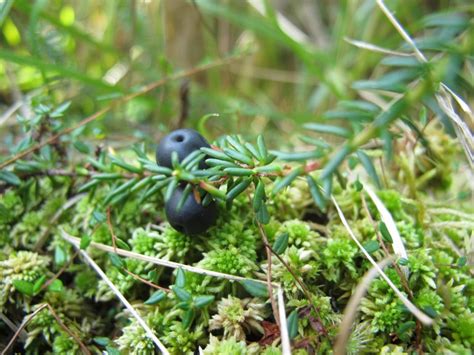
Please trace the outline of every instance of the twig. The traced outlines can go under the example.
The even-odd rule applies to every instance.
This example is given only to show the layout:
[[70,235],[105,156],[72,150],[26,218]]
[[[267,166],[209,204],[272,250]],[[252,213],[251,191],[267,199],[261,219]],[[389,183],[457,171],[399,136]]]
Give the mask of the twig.
[[[373,279],[375,279],[378,275],[377,268],[373,267],[368,271],[366,272],[364,276],[358,284],[347,304],[343,313],[343,318],[340,324],[334,348],[334,355],[342,355],[346,354],[346,347],[350,334],[350,332],[356,316],[358,307]],[[377,264],[380,269],[382,269],[392,262],[393,257],[387,257]]]
[[[162,290],[168,292],[170,291],[168,288],[162,287],[151,282],[143,278],[129,270],[124,267],[123,266],[122,270],[129,274],[129,275],[142,282],[154,288]],[[109,206],[107,209],[107,224],[112,238],[112,242],[115,254],[117,254],[116,240],[116,236],[114,232],[113,226],[111,220],[111,209]]]
[[273,289],[272,282],[272,273],[271,269],[272,257],[272,253],[269,246],[268,239],[262,226],[260,222],[257,221],[257,225],[266,248],[267,260],[268,265],[267,272],[267,286],[274,316],[277,324],[279,328],[281,327],[278,310],[277,306],[274,299]]
[[109,207],[108,206],[106,214],[107,216],[107,223],[109,231],[111,235],[112,242],[113,248],[115,253],[117,253],[116,241],[116,237],[114,233],[113,227],[111,221],[111,208]]
[[[18,330],[18,326],[12,321],[2,312],[0,312],[0,319],[14,332],[16,332]],[[22,330],[19,336],[22,341],[26,341],[28,335],[27,335],[26,331]]]
[[31,320],[45,308],[47,308],[63,330],[74,339],[76,343],[80,346],[84,354],[90,355],[91,353],[84,344],[61,320],[54,310],[48,303],[43,304],[36,310],[31,314],[24,320],[7,345],[2,351],[0,355],[5,355],[11,346],[12,346],[22,330],[24,329]]
[[20,333],[31,320],[42,310],[47,307],[47,304],[43,304],[36,310],[25,319],[18,328],[17,330],[12,337],[9,342],[0,354],[1,355],[5,355],[9,349],[14,343],[16,339],[20,334]]
[[3,169],[16,161],[37,150],[55,141],[63,135],[68,134],[100,117],[109,111],[117,105],[125,103],[133,99],[138,96],[142,95],[162,86],[170,81],[188,77],[200,72],[219,66],[220,66],[241,58],[241,56],[233,56],[217,60],[212,63],[206,64],[190,69],[186,71],[169,76],[147,85],[136,92],[115,100],[113,101],[107,106],[101,109],[92,115],[87,117],[76,124],[60,131],[56,134],[13,156],[0,164],[0,169]]
[[158,285],[143,278],[136,274],[125,268],[123,268],[123,272],[124,271],[131,276],[144,283],[156,289],[162,290],[166,292],[170,292],[170,289]]
[[51,313],[58,323],[68,335],[69,335],[78,343],[82,350],[84,354],[91,354],[89,350],[87,348],[77,336],[70,330],[67,327],[61,320],[52,307],[48,304],[47,303],[47,308],[49,309]]
[[312,308],[316,315],[317,319],[321,326],[323,335],[327,335],[327,331],[324,327],[322,320],[319,315],[319,311],[315,306],[312,301],[312,297],[310,292],[308,288],[306,286],[299,278],[289,265],[279,254],[275,252],[269,244],[265,244],[266,247],[270,249],[270,250],[285,267],[295,280],[301,288],[307,299],[311,308]]
[[164,346],[144,320],[138,313],[135,309],[128,301],[119,290],[106,275],[103,271],[86,252],[80,249],[79,245],[70,241],[76,249],[80,252],[82,256],[86,261],[97,273],[111,289],[123,304],[134,317],[143,328],[148,336],[155,344],[160,350],[164,354],[169,354],[168,350]]
[[67,263],[52,277],[48,280],[41,286],[40,291],[45,289],[65,271],[73,261],[78,254],[78,252],[76,251]]

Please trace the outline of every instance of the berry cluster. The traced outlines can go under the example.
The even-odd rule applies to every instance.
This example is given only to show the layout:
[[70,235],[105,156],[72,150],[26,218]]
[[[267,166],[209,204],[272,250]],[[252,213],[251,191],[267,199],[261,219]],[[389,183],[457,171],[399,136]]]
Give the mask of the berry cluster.
[[[186,183],[181,183],[174,192],[166,203],[165,208],[166,214],[168,221],[173,228],[188,235],[192,235],[202,233],[215,223],[218,213],[217,207],[214,201],[205,206],[199,201],[197,201],[193,193],[189,194],[182,205],[178,206],[183,196],[184,191],[186,187]],[[193,152],[203,147],[210,148],[209,144],[204,137],[200,135],[197,131],[190,129],[178,129],[165,136],[159,143],[156,153],[156,160],[158,165],[172,169],[172,156],[173,152],[177,152],[178,161],[181,161]],[[199,169],[204,169],[208,166],[202,160],[199,164]]]

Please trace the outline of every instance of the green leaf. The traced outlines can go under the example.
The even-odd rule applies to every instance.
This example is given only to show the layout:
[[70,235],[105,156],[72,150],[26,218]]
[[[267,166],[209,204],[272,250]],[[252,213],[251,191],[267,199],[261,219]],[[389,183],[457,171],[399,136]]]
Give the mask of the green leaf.
[[154,305],[166,298],[166,294],[164,291],[160,290],[159,290],[155,292],[144,302],[144,304],[149,305]]
[[21,180],[20,179],[17,175],[10,171],[5,170],[1,170],[3,171],[0,171],[0,180],[4,181],[9,184],[12,185],[18,186],[21,184]]
[[200,295],[202,296],[197,296],[194,301],[195,306],[198,308],[203,308],[208,305],[212,303],[215,299],[216,298],[212,295]]
[[127,163],[116,157],[112,157],[111,159],[111,163],[116,166],[118,166],[122,168],[127,171],[134,173],[140,174],[142,172],[142,168],[140,167],[136,167],[132,165]]
[[120,351],[116,348],[114,346],[108,345],[106,347],[106,351],[108,355],[121,355]]
[[250,166],[254,166],[254,163],[252,158],[237,151],[225,148],[224,151],[225,154],[229,157],[242,163],[246,164]]
[[56,244],[54,258],[55,264],[60,266],[64,265],[67,260],[68,259],[67,254],[61,246],[57,245]]
[[415,328],[416,324],[416,322],[414,321],[408,321],[403,323],[397,328],[396,332],[400,339],[401,339],[404,341],[408,341],[407,337],[406,336],[407,332]]
[[60,279],[56,279],[48,285],[48,291],[55,292],[61,292],[64,290],[64,286],[61,280]]
[[223,152],[222,151],[210,148],[209,148],[204,147],[199,149],[207,155],[215,159],[227,161],[232,162],[232,159],[229,157]]
[[190,302],[192,298],[192,295],[187,291],[183,288],[176,286],[175,285],[172,289],[175,294],[180,301],[185,302]]
[[254,174],[254,171],[250,169],[243,168],[239,168],[229,167],[224,169],[225,172],[232,176],[250,176]]
[[314,178],[312,176],[308,175],[307,174],[306,178],[312,197],[319,209],[324,212],[326,211],[326,200]]
[[379,224],[379,229],[381,233],[382,237],[383,240],[390,243],[393,243],[393,240],[389,231],[386,225],[383,221],[380,221]]
[[277,236],[275,241],[272,247],[273,251],[278,254],[282,254],[286,249],[288,245],[289,235],[287,232],[283,232],[285,233],[282,233]]
[[265,190],[265,186],[264,182],[260,179],[259,178],[256,188],[253,200],[253,208],[255,212],[259,211],[263,203],[266,199]]
[[105,204],[103,205],[114,204],[112,201],[118,197],[122,198],[124,196],[128,196],[129,192],[127,191],[132,188],[134,184],[138,181],[138,178],[134,178],[130,180],[115,188],[111,191],[110,191],[106,197],[103,202]]
[[347,156],[351,151],[351,147],[346,144],[342,147],[335,153],[332,156],[329,161],[324,168],[320,176],[320,179],[324,181],[325,180],[331,176],[338,168],[342,163]]
[[172,179],[168,186],[166,190],[164,200],[165,198],[165,202],[168,202],[171,198],[171,197],[178,186],[179,181],[175,178],[176,179]]
[[238,140],[238,139],[231,136],[227,136],[226,139],[226,140],[233,148],[239,152],[244,155],[247,155],[251,152],[243,146]]
[[226,198],[226,193],[213,186],[209,184],[202,182],[199,186],[213,196],[220,199],[225,200]]
[[460,268],[461,267],[465,266],[467,263],[467,258],[466,256],[462,256],[458,259],[457,264]]
[[106,217],[105,213],[101,212],[97,210],[94,210],[92,214],[93,219],[98,223],[102,223],[106,221]]
[[106,337],[95,337],[94,336],[93,341],[100,346],[104,346],[104,347],[110,343],[110,339]]
[[184,312],[182,319],[182,324],[184,328],[189,328],[191,325],[193,321],[195,316],[195,312],[194,309],[191,308]]
[[192,186],[191,184],[187,184],[185,188],[179,201],[178,200],[177,208],[176,206],[177,211],[180,211],[186,201],[191,194],[192,192]]
[[34,285],[33,283],[22,280],[13,280],[13,285],[17,291],[18,291],[23,294],[30,296],[33,296],[34,294]]
[[83,185],[78,189],[78,193],[86,192],[87,191],[100,184],[100,181],[98,180],[92,180]]
[[272,165],[268,165],[257,167],[253,169],[256,173],[280,173],[284,170],[283,169],[281,165],[273,164]]
[[85,250],[89,246],[92,241],[92,239],[89,235],[85,234],[81,237],[80,244],[80,249]]
[[408,265],[409,262],[408,259],[404,258],[400,258],[399,260],[398,258],[398,264],[402,266],[404,266]]
[[122,258],[115,253],[108,253],[108,256],[113,266],[114,266],[120,269],[124,267],[124,262]]
[[38,280],[36,280],[33,286],[33,294],[37,295],[36,294],[38,293],[45,282],[47,278],[46,275],[42,275]]
[[329,134],[340,136],[345,138],[349,138],[351,136],[351,132],[348,130],[342,127],[330,125],[314,123],[308,123],[304,125],[304,128],[320,133]]
[[212,167],[218,166],[219,167],[234,168],[238,167],[235,163],[223,160],[211,158],[205,160],[206,164]]
[[265,138],[261,135],[258,135],[257,140],[257,146],[259,154],[264,161],[267,158],[268,154],[268,153],[264,139]]
[[288,332],[290,339],[292,339],[296,337],[298,333],[298,314],[296,309],[290,313],[287,320]]
[[162,174],[170,177],[173,172],[173,170],[169,168],[161,166],[145,164],[144,167],[147,170],[158,174]]
[[128,251],[132,251],[131,250],[130,246],[126,242],[119,238],[116,238],[116,244],[118,248],[123,249]]
[[380,190],[381,186],[381,182],[374,166],[371,159],[370,158],[364,151],[358,149],[357,154],[357,155],[364,168],[373,181]]
[[266,285],[253,280],[251,280],[245,279],[247,280],[239,281],[239,282],[249,294],[255,297],[259,297],[266,298],[268,297],[268,289]]
[[274,185],[272,193],[275,195],[276,194],[284,188],[288,186],[299,176],[304,172],[304,168],[300,166],[294,169],[283,178]]
[[363,244],[364,249],[370,254],[374,253],[375,251],[379,250],[380,247],[378,242],[375,240],[371,240]]
[[257,221],[263,224],[268,224],[270,220],[270,215],[269,215],[267,207],[265,203],[262,203],[259,209],[256,214]]
[[324,155],[323,151],[319,150],[308,151],[304,152],[291,152],[271,151],[272,154],[276,155],[279,160],[287,161],[291,162],[295,161],[305,161],[311,159],[316,159],[320,158]]
[[85,154],[89,154],[90,153],[90,149],[88,145],[85,143],[81,141],[75,141],[73,144],[74,148],[75,148],[81,153]]
[[247,150],[253,155],[253,157],[259,161],[262,161],[263,159],[258,150],[251,144],[247,142],[244,145]]
[[354,187],[357,192],[361,192],[363,189],[363,185],[360,181],[358,177],[356,181],[354,181]]
[[178,268],[176,271],[176,277],[174,285],[177,287],[184,288],[186,283],[186,278],[184,270],[182,268]]
[[243,180],[233,187],[227,194],[226,200],[229,201],[231,201],[243,192],[248,188],[252,181],[251,179],[246,179],[244,180]]

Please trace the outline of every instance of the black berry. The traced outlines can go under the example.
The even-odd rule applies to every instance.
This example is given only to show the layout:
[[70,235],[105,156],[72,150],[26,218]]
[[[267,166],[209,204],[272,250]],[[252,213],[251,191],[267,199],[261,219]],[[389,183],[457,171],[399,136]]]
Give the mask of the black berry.
[[215,223],[218,215],[218,211],[215,202],[211,202],[208,206],[204,206],[196,201],[192,192],[187,198],[182,206],[178,211],[177,207],[180,201],[184,191],[184,187],[178,187],[166,204],[165,208],[168,221],[173,228],[185,234],[190,235],[198,234],[204,232]]
[[[183,160],[187,156],[194,151],[199,149],[202,147],[210,147],[205,138],[196,131],[192,129],[178,129],[165,136],[160,142],[157,148],[156,155],[156,160],[159,165],[172,168],[171,156],[173,151],[177,152],[179,161]],[[204,169],[208,167],[203,160],[199,163],[199,168]]]

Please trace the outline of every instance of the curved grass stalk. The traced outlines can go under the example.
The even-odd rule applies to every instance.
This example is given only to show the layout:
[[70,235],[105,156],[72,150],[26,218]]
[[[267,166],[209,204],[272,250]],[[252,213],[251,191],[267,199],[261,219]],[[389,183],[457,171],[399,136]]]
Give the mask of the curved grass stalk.
[[337,211],[341,221],[351,237],[357,245],[362,252],[374,267],[380,275],[387,283],[393,290],[402,302],[413,315],[421,322],[426,325],[432,325],[434,321],[433,319],[429,317],[417,308],[393,283],[383,271],[376,262],[365,249],[355,236],[346,219],[336,200],[332,194],[331,199]]

